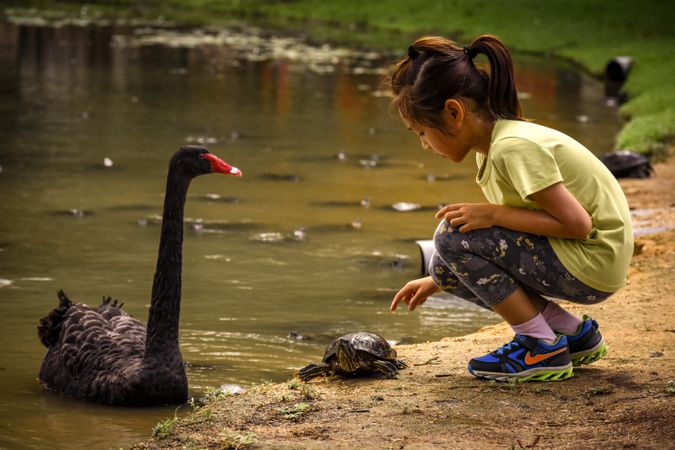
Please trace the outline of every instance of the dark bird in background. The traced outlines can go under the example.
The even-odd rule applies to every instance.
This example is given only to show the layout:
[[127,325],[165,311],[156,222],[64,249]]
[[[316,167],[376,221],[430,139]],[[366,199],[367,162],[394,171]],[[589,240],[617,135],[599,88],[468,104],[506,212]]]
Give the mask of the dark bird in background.
[[125,313],[118,302],[106,296],[98,309],[72,302],[62,290],[58,292],[59,306],[42,319],[38,327],[39,338],[48,350],[43,360],[39,375],[40,382],[49,389],[84,400],[113,405],[147,406],[184,403],[188,397],[188,385],[178,339],[181,292],[182,253],[184,207],[189,184],[194,177],[215,172],[240,176],[242,171],[229,165],[201,146],[184,146],[177,151],[170,160],[166,186],[161,235],[147,328],[139,321]]

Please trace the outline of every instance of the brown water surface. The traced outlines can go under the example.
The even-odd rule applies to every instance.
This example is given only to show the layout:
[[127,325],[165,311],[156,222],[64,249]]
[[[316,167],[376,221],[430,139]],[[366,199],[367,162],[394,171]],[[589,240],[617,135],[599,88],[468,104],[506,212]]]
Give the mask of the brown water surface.
[[[415,314],[387,312],[392,295],[407,280],[418,276],[419,256],[413,240],[430,238],[435,227],[434,210],[441,203],[482,200],[471,158],[456,167],[420,149],[419,141],[390,114],[380,81],[388,57],[325,46],[316,48],[288,38],[261,37],[250,33],[180,33],[101,27],[38,27],[1,24],[0,37],[0,448],[117,448],[148,438],[156,421],[173,414],[174,408],[128,409],[86,404],[41,390],[36,378],[44,350],[36,336],[37,321],[57,304],[55,292],[61,287],[75,300],[96,305],[104,294],[121,299],[130,313],[145,322],[159,234],[158,224],[168,158],[183,142],[203,143],[246,174],[242,179],[212,176],[193,181],[186,210],[191,226],[186,229],[180,338],[193,397],[227,382],[242,384],[289,379],[297,368],[322,356],[325,345],[335,336],[358,329],[372,330],[393,341],[418,342],[467,333],[498,319],[494,315],[450,298],[432,298]],[[599,154],[611,149],[619,124],[615,110],[605,108],[600,84],[557,61],[517,58],[517,76],[527,116],[571,134]],[[391,206],[401,202],[418,203],[420,210],[400,213]],[[288,336],[291,330],[311,338],[303,341]]]

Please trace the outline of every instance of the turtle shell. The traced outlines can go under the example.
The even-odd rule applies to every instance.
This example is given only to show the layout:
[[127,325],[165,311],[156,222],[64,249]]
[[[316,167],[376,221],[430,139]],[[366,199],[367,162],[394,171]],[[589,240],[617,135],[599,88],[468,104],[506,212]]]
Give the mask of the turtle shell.
[[641,154],[625,150],[608,153],[602,156],[601,160],[614,176],[618,178],[626,177],[643,178],[649,177],[652,173],[653,169],[648,158]]
[[343,335],[331,342],[327,348],[322,361],[326,362],[330,359],[335,356],[338,341],[342,339],[352,344],[356,350],[365,352],[379,359],[395,359],[397,355],[395,351],[384,338],[376,334],[362,331]]

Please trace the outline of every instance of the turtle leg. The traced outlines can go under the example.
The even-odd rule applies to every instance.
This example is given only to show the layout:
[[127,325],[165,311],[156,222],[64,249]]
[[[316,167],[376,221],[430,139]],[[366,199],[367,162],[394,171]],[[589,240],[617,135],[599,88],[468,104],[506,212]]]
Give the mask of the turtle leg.
[[338,342],[336,349],[336,356],[338,365],[343,372],[348,373],[354,373],[360,366],[360,365],[356,358],[357,352],[353,345],[346,340],[340,339]]
[[403,369],[407,367],[406,363],[403,361],[394,359],[390,361],[395,365],[397,369]]
[[299,370],[298,375],[301,380],[305,382],[317,377],[324,375],[328,375],[331,371],[331,367],[329,364],[321,363],[313,363],[306,366]]
[[398,372],[397,366],[394,362],[385,360],[375,360],[371,362],[371,367],[377,372],[383,374],[387,378],[391,379],[395,378]]

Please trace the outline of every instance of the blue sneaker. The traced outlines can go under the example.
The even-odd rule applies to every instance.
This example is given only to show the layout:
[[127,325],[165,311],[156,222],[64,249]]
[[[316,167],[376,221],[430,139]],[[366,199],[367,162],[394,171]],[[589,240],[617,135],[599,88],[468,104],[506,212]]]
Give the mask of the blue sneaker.
[[582,318],[582,322],[574,335],[566,335],[569,347],[570,357],[574,366],[579,366],[593,363],[606,355],[609,349],[604,339],[598,330],[598,323],[589,316],[585,314]]
[[567,379],[573,376],[572,366],[566,337],[560,334],[554,343],[550,344],[529,336],[517,334],[511,342],[488,354],[478,358],[474,358],[469,361],[468,368],[469,372],[477,377],[499,381],[559,381]]

